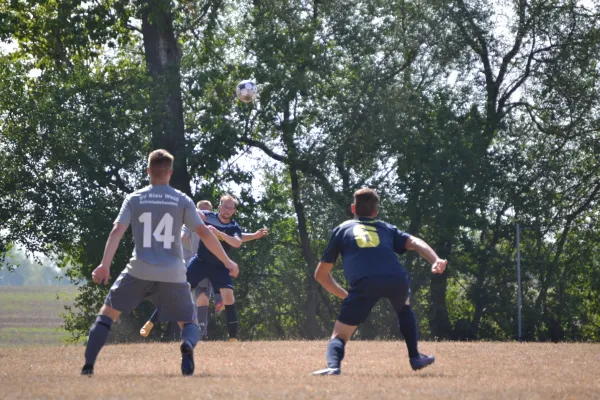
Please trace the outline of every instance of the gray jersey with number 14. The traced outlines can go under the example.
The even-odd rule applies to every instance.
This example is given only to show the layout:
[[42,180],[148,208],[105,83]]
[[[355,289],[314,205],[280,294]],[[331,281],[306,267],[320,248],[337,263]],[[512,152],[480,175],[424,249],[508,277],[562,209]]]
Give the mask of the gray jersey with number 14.
[[192,232],[203,223],[197,212],[193,201],[186,195],[168,185],[150,185],[127,196],[115,221],[128,226],[131,225],[135,247],[132,258],[124,271],[139,279],[153,281],[182,283],[186,281],[186,269],[182,258],[181,231],[184,224]]

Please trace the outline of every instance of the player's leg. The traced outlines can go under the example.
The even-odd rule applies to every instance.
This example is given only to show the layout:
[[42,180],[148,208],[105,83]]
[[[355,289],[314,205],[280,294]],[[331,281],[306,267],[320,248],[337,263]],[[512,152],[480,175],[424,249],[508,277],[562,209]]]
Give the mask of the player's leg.
[[215,305],[215,312],[216,314],[220,314],[225,308],[221,293],[219,291],[215,291],[211,284],[211,289],[213,294]]
[[223,299],[223,300],[227,322],[227,329],[229,336],[229,341],[233,342],[237,341],[238,327],[237,311],[236,310],[234,292],[233,288],[228,287],[224,288],[220,288],[219,290]]
[[200,332],[200,327],[194,321],[180,321],[179,326],[181,330],[181,337],[182,341],[180,346],[180,350],[182,359],[181,364],[181,371],[184,376],[189,376],[193,375],[195,369],[194,356],[193,358],[194,349],[201,337]]
[[327,364],[327,368],[313,372],[313,375],[339,375],[341,372],[341,363],[345,355],[345,346],[358,326],[366,320],[376,302],[380,298],[375,294],[371,294],[369,290],[369,281],[363,281],[356,287],[351,288],[348,296],[342,303],[340,314],[334,326],[334,330],[326,351]]
[[416,319],[413,311],[410,305],[410,291],[408,288],[408,280],[405,282],[398,282],[397,288],[393,292],[388,298],[396,312],[400,329],[405,341],[407,348],[411,366],[415,371],[423,368],[431,364],[435,361],[435,357],[431,356],[427,356],[419,353],[418,348],[418,329]]
[[89,332],[85,353],[85,363],[81,371],[81,375],[85,375],[89,376],[93,375],[96,359],[99,353],[105,344],[111,329],[112,325],[117,319],[120,314],[120,312],[107,305],[103,305],[96,319]]
[[197,298],[196,300],[197,312],[198,324],[200,328],[201,338],[205,338],[207,336],[208,316],[209,297],[208,296],[209,284],[210,286],[209,280],[205,277],[198,285],[196,289]]
[[194,321],[196,320],[196,307],[190,289],[190,283],[173,283],[159,282],[158,288],[155,298],[158,299],[157,306],[161,316],[161,321],[167,321],[178,322],[181,329],[181,337],[182,341],[180,346],[181,358],[181,370],[183,375],[187,376],[193,374],[195,367],[193,353],[194,349],[200,338],[200,330],[198,326]]
[[113,323],[121,313],[129,313],[142,301],[153,282],[141,280],[133,277],[123,272],[112,286],[103,306],[100,310],[99,314],[89,333],[88,340],[85,352],[85,363],[80,374],[90,376],[93,374],[95,361],[100,351],[105,344]]
[[159,317],[158,309],[155,309],[149,320],[146,322],[140,330],[140,336],[145,337],[149,336],[154,326],[158,323]]
[[235,302],[233,280],[228,271],[224,266],[218,266],[211,269],[210,279],[212,286],[220,292],[224,302],[227,322],[227,328],[230,342],[237,342],[238,324]]

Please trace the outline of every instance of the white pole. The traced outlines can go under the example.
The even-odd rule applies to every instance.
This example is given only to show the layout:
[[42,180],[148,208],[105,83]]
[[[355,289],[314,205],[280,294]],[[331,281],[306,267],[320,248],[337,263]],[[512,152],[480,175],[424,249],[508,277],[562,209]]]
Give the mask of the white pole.
[[518,223],[516,225],[516,236],[517,258],[517,273],[518,291],[517,296],[518,306],[517,304],[518,312],[518,340],[521,341],[522,339],[522,321],[521,317],[522,301],[521,295],[522,291],[521,284],[521,264],[520,241],[520,227]]

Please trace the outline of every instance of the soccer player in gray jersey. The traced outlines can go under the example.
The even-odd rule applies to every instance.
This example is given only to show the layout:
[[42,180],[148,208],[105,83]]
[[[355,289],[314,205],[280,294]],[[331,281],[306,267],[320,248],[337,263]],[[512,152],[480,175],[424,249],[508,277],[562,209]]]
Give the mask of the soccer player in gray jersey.
[[135,246],[132,258],[113,285],[98,316],[89,333],[85,356],[85,363],[80,374],[89,376],[93,375],[96,358],[105,343],[112,325],[121,313],[129,313],[146,297],[159,309],[162,321],[177,321],[182,329],[181,358],[181,370],[183,375],[192,375],[194,371],[193,351],[200,337],[199,327],[194,321],[196,317],[196,309],[186,278],[186,270],[182,257],[180,233],[183,225],[196,233],[205,245],[226,267],[234,278],[239,272],[238,265],[228,257],[218,240],[202,221],[198,215],[193,202],[188,196],[168,185],[172,174],[173,156],[164,150],[156,150],[149,154],[147,171],[150,177],[150,185],[127,196],[108,238],[101,264],[91,273],[95,284],[108,283],[112,261],[121,239],[127,229],[131,224]]

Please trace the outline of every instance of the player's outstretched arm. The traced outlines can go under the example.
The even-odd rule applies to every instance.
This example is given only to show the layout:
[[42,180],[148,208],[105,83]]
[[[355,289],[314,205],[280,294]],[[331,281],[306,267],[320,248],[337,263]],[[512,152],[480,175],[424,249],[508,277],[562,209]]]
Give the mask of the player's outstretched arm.
[[92,276],[93,281],[98,284],[102,283],[107,284],[110,277],[110,268],[115,254],[123,235],[127,229],[127,225],[119,223],[115,223],[110,233],[106,243],[104,253],[101,264],[93,271]]
[[412,250],[417,251],[418,254],[425,259],[431,264],[432,273],[437,274],[441,274],[445,271],[448,261],[440,258],[432,248],[423,240],[414,236],[410,236],[407,240],[405,246],[407,250]]
[[208,225],[208,227],[213,234],[217,237],[221,239],[233,247],[237,248],[241,247],[242,243],[242,239],[236,236],[231,236],[225,233],[220,231],[216,228],[213,226]]
[[348,296],[348,292],[337,283],[331,274],[334,264],[332,263],[320,262],[317,267],[314,274],[315,280],[321,284],[328,292],[342,299],[344,299]]
[[256,240],[268,235],[268,229],[265,227],[262,228],[253,233],[243,233],[242,236],[242,242],[244,243],[248,241]]
[[239,268],[237,264],[228,257],[218,239],[217,238],[206,225],[202,224],[197,227],[195,231],[198,235],[200,239],[208,249],[210,251],[229,269],[231,276],[236,277],[239,273]]

